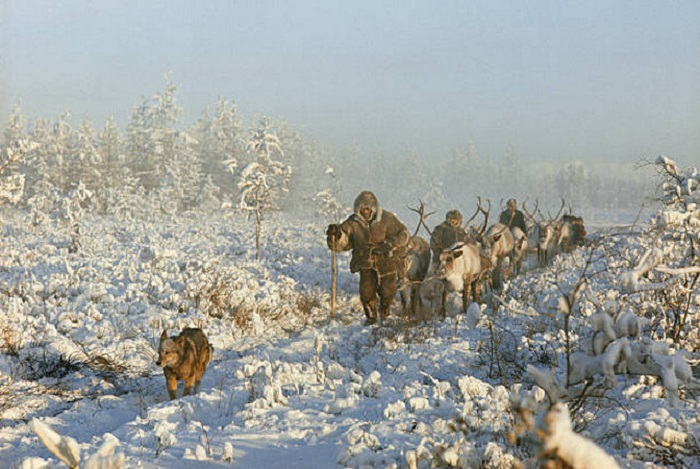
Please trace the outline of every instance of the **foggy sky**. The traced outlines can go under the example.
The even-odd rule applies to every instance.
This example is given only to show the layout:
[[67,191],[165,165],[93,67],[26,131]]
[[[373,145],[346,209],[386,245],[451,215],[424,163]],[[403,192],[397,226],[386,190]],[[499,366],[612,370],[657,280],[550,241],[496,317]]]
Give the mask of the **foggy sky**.
[[479,153],[499,157],[510,143],[523,160],[635,160],[664,153],[693,165],[700,157],[700,2],[693,0],[668,2],[599,0],[577,1],[470,1],[358,0],[347,2],[327,0],[227,1],[7,0],[0,3],[0,117],[3,127],[13,105],[19,102],[25,116],[54,119],[63,111],[71,111],[75,126],[85,118],[101,129],[105,118],[113,115],[124,129],[134,106],[164,88],[166,73],[177,87],[179,104],[184,108],[183,125],[193,123],[205,108],[213,109],[219,95],[236,102],[247,121],[262,114],[283,118],[330,148],[356,144],[376,155],[382,152],[413,152],[424,158],[447,157],[453,149],[474,143]]

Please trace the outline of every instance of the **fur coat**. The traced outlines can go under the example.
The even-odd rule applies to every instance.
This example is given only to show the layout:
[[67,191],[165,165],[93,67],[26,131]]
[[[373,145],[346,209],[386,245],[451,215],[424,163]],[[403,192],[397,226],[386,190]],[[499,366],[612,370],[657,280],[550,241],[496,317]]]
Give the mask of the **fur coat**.
[[[382,273],[391,268],[396,263],[392,260],[403,257],[407,251],[410,235],[404,224],[392,213],[381,208],[374,194],[368,191],[362,191],[354,201],[354,213],[336,227],[339,231],[337,237],[331,236],[327,237],[328,248],[338,251],[353,250],[350,265],[351,272],[357,272],[363,269],[369,269],[376,268]],[[367,208],[371,210],[369,217],[365,218],[361,213],[362,208]]]

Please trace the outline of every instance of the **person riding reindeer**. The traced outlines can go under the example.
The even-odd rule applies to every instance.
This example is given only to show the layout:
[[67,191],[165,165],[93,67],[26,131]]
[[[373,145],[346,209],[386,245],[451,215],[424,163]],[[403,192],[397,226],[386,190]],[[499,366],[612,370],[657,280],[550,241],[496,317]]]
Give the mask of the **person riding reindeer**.
[[433,253],[433,259],[438,260],[441,252],[458,242],[466,242],[469,238],[466,230],[462,227],[463,217],[459,210],[453,209],[446,213],[445,221],[436,226],[431,233],[430,246]]
[[[360,272],[359,289],[360,297],[366,317],[366,324],[370,325],[377,321],[377,312],[382,320],[389,316],[392,303],[399,287],[399,283],[404,277],[404,258],[408,249],[410,235],[404,224],[392,213],[381,208],[375,195],[369,191],[362,191],[354,201],[354,213],[341,223],[329,225],[326,231],[328,248],[336,252],[352,250],[350,269],[352,273]],[[379,298],[379,312],[377,308],[377,298]]]
[[512,198],[508,200],[506,209],[502,211],[499,217],[499,222],[509,227],[511,231],[516,227],[526,234],[528,232],[526,227],[524,215],[521,211],[517,209],[517,203],[516,199]]

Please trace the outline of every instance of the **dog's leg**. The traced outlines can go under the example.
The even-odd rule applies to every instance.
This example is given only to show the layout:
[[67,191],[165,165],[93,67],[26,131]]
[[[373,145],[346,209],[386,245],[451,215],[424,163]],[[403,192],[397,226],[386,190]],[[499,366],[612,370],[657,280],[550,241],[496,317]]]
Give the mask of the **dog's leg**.
[[202,356],[200,363],[196,370],[194,390],[195,394],[199,392],[201,382],[206,371],[208,365],[211,360],[213,352],[213,348],[211,345],[207,345]]
[[193,377],[194,383],[194,394],[198,394],[203,374],[203,367],[201,363],[199,363],[195,368]]
[[172,400],[176,399],[177,395],[177,380],[175,376],[171,374],[166,374],[166,385],[168,392],[170,400]]
[[185,381],[185,387],[183,396],[191,395],[193,387],[195,383],[195,379],[196,375],[192,374],[193,375],[188,376]]

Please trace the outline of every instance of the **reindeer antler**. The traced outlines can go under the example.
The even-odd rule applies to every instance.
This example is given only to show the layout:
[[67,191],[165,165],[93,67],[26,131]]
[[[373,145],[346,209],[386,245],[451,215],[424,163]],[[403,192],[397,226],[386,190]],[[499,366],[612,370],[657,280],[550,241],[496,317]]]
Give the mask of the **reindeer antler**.
[[561,199],[561,205],[559,210],[555,216],[553,218],[549,212],[548,213],[550,220],[554,220],[558,219],[565,206],[565,201],[563,197]]
[[525,199],[522,204],[522,208],[524,212],[531,221],[536,225],[538,224],[537,219],[536,221],[535,215],[538,211],[538,207],[539,203],[537,199],[536,200],[534,209],[531,213],[526,207],[527,199]]
[[480,207],[481,203],[480,202],[480,198],[478,198],[479,202],[479,204],[473,215],[464,223],[464,228],[467,229],[469,228],[469,224],[474,220],[479,213],[480,211]]
[[477,210],[481,212],[484,216],[484,220],[482,226],[478,231],[480,235],[483,235],[486,229],[491,208],[491,203],[490,199],[487,199],[488,209],[484,210],[482,206],[481,196],[477,197],[478,203]]
[[422,200],[418,199],[419,203],[419,208],[413,208],[407,205],[407,208],[412,211],[418,213],[420,218],[417,226],[412,236],[413,238],[417,235],[419,230],[422,225],[431,236],[433,234],[427,225],[425,219],[436,212],[434,211],[424,215],[425,206]]

